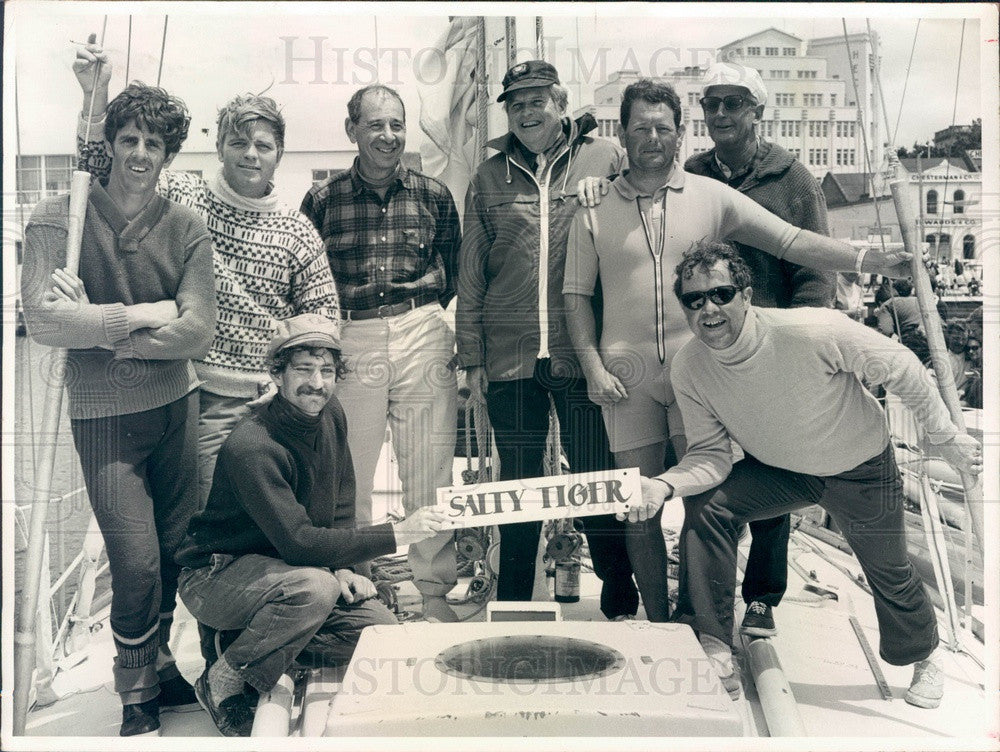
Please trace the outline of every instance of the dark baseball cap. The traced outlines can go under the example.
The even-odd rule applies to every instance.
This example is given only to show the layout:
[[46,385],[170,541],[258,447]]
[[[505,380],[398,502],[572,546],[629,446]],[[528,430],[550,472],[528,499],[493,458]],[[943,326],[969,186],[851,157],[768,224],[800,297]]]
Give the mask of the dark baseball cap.
[[497,101],[502,103],[511,91],[527,88],[547,86],[560,83],[556,68],[547,62],[540,60],[530,60],[512,66],[505,75],[502,82],[503,92],[498,96]]

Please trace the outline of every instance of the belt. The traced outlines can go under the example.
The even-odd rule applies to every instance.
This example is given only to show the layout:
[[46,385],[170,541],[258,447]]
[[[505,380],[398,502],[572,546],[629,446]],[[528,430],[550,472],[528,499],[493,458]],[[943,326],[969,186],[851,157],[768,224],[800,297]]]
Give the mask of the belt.
[[438,301],[438,294],[431,292],[426,292],[399,303],[382,305],[376,308],[360,310],[341,309],[341,315],[345,321],[357,321],[378,318],[386,318],[402,314],[429,303]]

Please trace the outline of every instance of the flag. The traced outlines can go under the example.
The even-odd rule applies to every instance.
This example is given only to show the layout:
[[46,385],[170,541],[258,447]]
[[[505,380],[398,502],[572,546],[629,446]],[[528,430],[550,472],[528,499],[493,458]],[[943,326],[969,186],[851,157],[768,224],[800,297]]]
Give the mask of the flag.
[[476,62],[479,51],[476,43],[479,18],[459,16],[452,19],[446,32],[434,47],[440,54],[426,54],[420,63],[418,90],[420,101],[419,126],[428,137],[420,147],[423,172],[446,183],[458,207],[463,207],[466,193],[478,160],[476,152]]

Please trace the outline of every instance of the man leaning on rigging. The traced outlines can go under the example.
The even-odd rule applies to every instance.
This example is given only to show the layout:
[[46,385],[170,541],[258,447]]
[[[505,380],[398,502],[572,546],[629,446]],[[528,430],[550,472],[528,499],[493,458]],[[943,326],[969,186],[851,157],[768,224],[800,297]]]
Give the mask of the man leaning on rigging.
[[92,180],[82,238],[79,273],[65,269],[69,196],[61,196],[40,201],[26,227],[22,297],[29,334],[40,343],[69,349],[66,372],[71,428],[90,502],[104,538],[112,579],[111,627],[115,645],[114,682],[124,706],[120,735],[158,734],[160,708],[187,705],[195,700],[192,688],[179,673],[168,648],[179,569],[172,557],[198,504],[197,449],[197,378],[190,359],[203,357],[211,344],[216,315],[211,241],[204,221],[195,212],[156,195],[157,179],[185,141],[190,119],[184,103],[161,89],[133,83],[108,105],[103,131],[113,163],[105,181]]
[[[818,182],[795,156],[779,145],[764,140],[758,130],[767,100],[767,90],[757,70],[733,63],[716,63],[709,68],[702,81],[701,109],[714,148],[691,156],[684,164],[685,171],[724,182],[792,225],[828,236],[826,200]],[[772,611],[779,603],[787,587],[787,551],[790,527],[790,515],[750,522],[751,543],[741,593],[747,608],[740,631],[753,636],[769,636],[777,634]],[[797,265],[740,242],[733,244],[750,269],[755,306],[783,308],[808,307],[832,308],[836,293],[837,274]]]

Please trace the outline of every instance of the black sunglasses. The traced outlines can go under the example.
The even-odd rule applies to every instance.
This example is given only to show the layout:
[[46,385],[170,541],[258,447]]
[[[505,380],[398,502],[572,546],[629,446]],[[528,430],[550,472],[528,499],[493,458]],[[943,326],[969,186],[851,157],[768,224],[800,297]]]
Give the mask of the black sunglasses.
[[722,104],[727,112],[734,112],[739,110],[743,107],[745,103],[753,103],[753,99],[740,95],[733,94],[724,97],[712,96],[705,96],[699,101],[704,111],[711,112],[716,112],[720,103]]
[[698,310],[703,307],[707,299],[720,306],[728,304],[733,300],[740,289],[733,285],[723,285],[702,291],[695,291],[684,293],[680,295],[680,301],[684,307],[690,310]]

